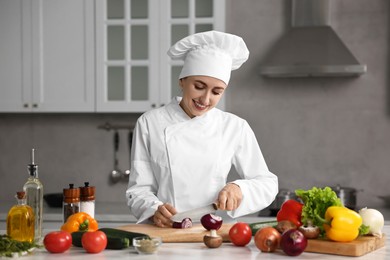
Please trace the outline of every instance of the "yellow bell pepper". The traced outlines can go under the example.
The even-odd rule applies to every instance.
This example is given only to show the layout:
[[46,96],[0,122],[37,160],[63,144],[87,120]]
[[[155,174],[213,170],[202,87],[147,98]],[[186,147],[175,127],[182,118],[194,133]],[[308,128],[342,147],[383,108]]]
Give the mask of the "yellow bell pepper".
[[98,229],[98,225],[97,221],[88,214],[84,212],[79,212],[69,216],[65,223],[61,226],[61,231],[66,231],[70,233],[78,231],[95,231]]
[[325,216],[326,224],[324,224],[324,228],[326,233],[326,237],[331,240],[341,242],[349,242],[357,238],[359,234],[359,228],[362,223],[362,219],[360,215],[356,212],[352,210],[345,207],[335,206],[330,206],[326,211]]

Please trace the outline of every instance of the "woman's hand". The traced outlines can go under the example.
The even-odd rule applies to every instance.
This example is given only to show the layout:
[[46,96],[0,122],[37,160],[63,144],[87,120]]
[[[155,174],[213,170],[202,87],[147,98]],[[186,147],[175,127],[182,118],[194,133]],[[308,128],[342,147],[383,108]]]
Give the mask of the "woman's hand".
[[172,222],[171,218],[172,216],[177,213],[176,209],[170,204],[169,203],[165,203],[165,204],[159,206],[152,218],[152,220],[156,226],[161,227],[172,227],[173,220]]
[[242,200],[242,192],[240,187],[236,184],[232,183],[228,183],[219,193],[217,201],[218,207],[221,210],[227,210],[229,211],[234,210],[238,208]]

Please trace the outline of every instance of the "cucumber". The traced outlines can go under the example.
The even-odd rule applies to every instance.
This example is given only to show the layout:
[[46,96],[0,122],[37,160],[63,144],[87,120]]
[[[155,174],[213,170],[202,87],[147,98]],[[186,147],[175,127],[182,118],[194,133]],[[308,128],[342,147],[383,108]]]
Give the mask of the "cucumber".
[[129,241],[129,246],[132,246],[133,240],[133,238],[138,237],[144,237],[151,238],[147,235],[142,233],[133,232],[122,230],[117,229],[113,228],[100,228],[99,230],[104,232],[107,236],[108,237],[112,237],[127,238]]
[[268,221],[262,222],[250,223],[249,226],[252,232],[252,236],[254,236],[258,230],[263,228],[266,227],[276,227],[278,223],[275,219],[274,221]]
[[71,233],[72,239],[72,245],[78,247],[82,247],[82,243],[81,241],[82,235],[86,232],[84,231],[75,231],[77,232],[73,232]]

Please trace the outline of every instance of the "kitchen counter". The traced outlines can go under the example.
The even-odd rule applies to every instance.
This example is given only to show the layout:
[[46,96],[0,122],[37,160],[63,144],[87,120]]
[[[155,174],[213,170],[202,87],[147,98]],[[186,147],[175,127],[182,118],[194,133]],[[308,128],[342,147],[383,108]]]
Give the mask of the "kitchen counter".
[[[273,253],[262,253],[255,247],[253,240],[245,247],[237,247],[229,243],[224,243],[221,247],[214,249],[209,249],[202,243],[163,243],[157,253],[152,255],[140,255],[133,249],[119,250],[105,250],[98,254],[88,254],[81,248],[77,248],[73,247],[68,251],[62,254],[50,254],[44,249],[37,249],[30,255],[24,256],[20,259],[52,260],[71,259],[78,259],[81,257],[86,260],[90,259],[99,260],[130,257],[132,259],[167,259],[171,260],[194,259],[283,259],[293,259],[279,250]],[[296,259],[359,259],[357,260],[370,259],[381,260],[390,259],[390,235],[387,235],[386,246],[360,257],[350,257],[322,254],[304,252]],[[242,221],[254,222],[266,220],[263,218],[251,218],[238,219]],[[388,222],[384,229],[384,234],[390,234],[390,225]],[[5,231],[0,231],[2,233]]]
[[[167,259],[172,260],[209,258],[216,259],[292,259],[281,251],[273,253],[262,253],[257,249],[252,240],[250,244],[245,247],[238,247],[234,246],[230,243],[224,243],[220,248],[212,249],[205,247],[203,243],[164,243],[160,248],[157,254],[147,256],[136,253],[134,249],[120,250],[105,250],[98,254],[88,254],[82,249],[73,247],[68,251],[62,254],[50,254],[44,249],[36,249],[33,254],[25,256],[20,259],[45,259],[49,260],[54,259],[78,259],[82,257],[86,259],[107,259],[129,257],[133,259]],[[135,222],[135,218],[131,216],[126,206],[121,203],[96,203],[96,217],[99,221],[101,227],[116,227],[125,225]],[[386,218],[384,232],[387,236],[386,245],[382,248],[360,257],[355,257],[352,259],[372,259],[381,260],[390,259],[390,209],[379,209]],[[54,230],[58,230],[62,222],[62,208],[44,208],[44,224],[43,222],[44,234]],[[347,257],[331,255],[310,253],[305,252],[299,256],[299,259],[311,259],[315,258],[322,259],[351,259],[351,257]],[[240,221],[250,223],[275,219],[275,217],[265,216],[258,216],[255,214],[237,219]],[[0,212],[0,234],[5,234],[5,227],[6,212]]]

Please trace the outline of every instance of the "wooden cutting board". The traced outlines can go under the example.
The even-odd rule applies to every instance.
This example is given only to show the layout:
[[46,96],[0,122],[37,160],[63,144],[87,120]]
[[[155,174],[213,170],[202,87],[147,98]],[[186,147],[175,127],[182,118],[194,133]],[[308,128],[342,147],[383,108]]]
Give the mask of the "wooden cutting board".
[[[167,243],[178,242],[203,242],[203,236],[209,233],[201,224],[194,224],[193,227],[185,229],[167,228],[161,228],[154,225],[148,224],[131,224],[123,226],[117,227],[119,229],[133,232],[137,232],[146,234],[152,237],[161,237],[163,242]],[[227,223],[222,225],[222,227],[216,232],[224,239],[222,240],[226,242],[230,241],[228,234],[230,229],[234,223]]]
[[308,241],[308,245],[305,250],[306,252],[310,252],[330,254],[348,256],[361,256],[368,253],[376,250],[384,246],[386,240],[386,236],[384,233],[381,238],[376,237],[372,236],[366,236],[360,237],[353,241],[349,242],[334,242],[327,240],[315,239],[311,239]]
[[[387,237],[383,234],[382,238],[371,236],[360,237],[352,242],[334,242],[327,240],[315,239],[311,239],[308,241],[308,245],[304,252],[308,252],[349,256],[360,256],[376,250],[384,246]],[[203,242],[203,236],[209,233],[206,231],[201,224],[194,224],[192,228],[184,229],[164,228],[160,228],[150,224],[130,224],[124,226],[116,227],[119,229],[134,232],[144,233],[152,237],[156,236],[161,237],[163,242],[168,243],[193,242]],[[234,223],[226,223],[218,230],[218,234],[222,237],[224,242],[230,242],[229,236],[228,234],[230,229]]]

